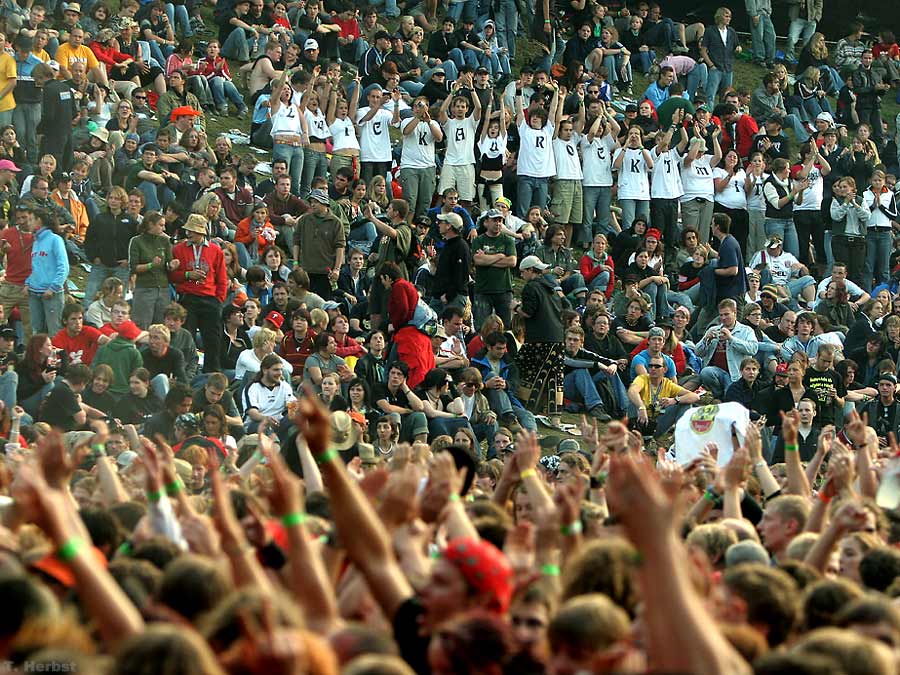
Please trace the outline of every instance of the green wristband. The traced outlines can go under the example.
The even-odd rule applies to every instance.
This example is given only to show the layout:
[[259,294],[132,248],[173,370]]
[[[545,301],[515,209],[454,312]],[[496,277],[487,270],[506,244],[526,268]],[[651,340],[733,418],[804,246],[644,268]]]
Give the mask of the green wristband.
[[149,502],[155,503],[160,501],[162,494],[162,490],[158,490],[153,492],[147,492],[146,497]]
[[718,498],[718,495],[711,489],[707,489],[703,496],[703,498],[711,502],[715,502]]
[[460,500],[460,495],[456,493],[451,493],[448,498],[450,502],[459,502]]
[[583,531],[583,526],[580,520],[576,520],[570,524],[561,526],[560,531],[562,535],[567,536],[573,536],[579,534]]
[[799,450],[799,445],[797,444],[785,444],[784,447],[785,452],[798,452]]
[[300,512],[292,512],[281,517],[281,523],[286,528],[304,524],[308,518],[307,514]]
[[184,486],[180,479],[177,479],[172,482],[168,484],[166,484],[165,489],[167,495],[171,496],[175,496],[181,491]]
[[540,570],[543,575],[553,577],[559,577],[561,573],[560,566],[553,564],[546,564],[541,566]]
[[339,455],[338,451],[333,448],[316,457],[316,462],[321,465],[329,462],[337,458]]
[[57,552],[57,557],[64,562],[69,562],[75,559],[82,550],[88,546],[82,538],[74,537],[69,539],[60,546]]

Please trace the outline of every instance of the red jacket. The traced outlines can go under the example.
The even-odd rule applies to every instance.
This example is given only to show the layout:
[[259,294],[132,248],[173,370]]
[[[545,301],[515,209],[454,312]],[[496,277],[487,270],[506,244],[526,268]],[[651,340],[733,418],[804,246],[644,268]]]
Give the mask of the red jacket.
[[[221,248],[215,244],[205,241],[200,253],[199,262],[195,260],[193,245],[185,239],[173,247],[173,258],[180,261],[179,267],[175,270],[169,271],[169,279],[176,287],[177,293],[206,297],[216,297],[220,303],[225,301],[228,285],[228,277]],[[205,280],[200,281],[193,279],[187,280],[184,274],[195,269],[204,269],[207,273]]]
[[731,125],[727,124],[722,124],[722,147],[723,153],[729,149],[736,149],[740,158],[744,159],[748,158],[753,146],[755,135],[760,131],[757,123],[753,117],[747,114],[743,114],[739,118],[736,124],[737,145],[736,148],[730,134],[731,130]]
[[393,325],[394,331],[398,331],[412,320],[413,315],[419,299],[419,295],[417,289],[408,281],[401,278],[394,282],[391,289],[388,304],[388,314],[390,322]]
[[111,73],[113,66],[131,58],[130,56],[121,52],[105,46],[101,43],[95,42],[91,42],[90,48],[98,60],[106,66],[107,73]]
[[283,337],[281,344],[281,356],[293,366],[293,376],[302,376],[305,365],[305,361],[314,351],[313,341],[316,336],[315,332],[309,329],[304,340],[298,345],[294,332],[291,330]]
[[[589,255],[586,254],[581,257],[579,264],[580,271],[586,283],[590,284],[601,271],[598,263]],[[606,299],[610,299],[614,290],[615,284],[615,280],[614,259],[607,253],[607,258],[603,263],[611,268],[609,283],[605,292]]]

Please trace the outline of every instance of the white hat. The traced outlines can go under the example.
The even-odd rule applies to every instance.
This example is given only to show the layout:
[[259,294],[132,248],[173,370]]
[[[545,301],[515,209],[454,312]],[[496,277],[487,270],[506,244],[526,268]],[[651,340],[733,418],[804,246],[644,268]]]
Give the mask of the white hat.
[[520,264],[520,270],[535,269],[539,271],[543,271],[549,268],[549,265],[545,264],[535,255],[529,255],[524,258]]
[[319,50],[319,43],[314,39],[310,38],[305,41],[304,46],[304,50]]
[[818,114],[815,121],[823,121],[827,122],[830,126],[834,125],[834,119],[831,113],[827,112],[828,111],[823,111]]

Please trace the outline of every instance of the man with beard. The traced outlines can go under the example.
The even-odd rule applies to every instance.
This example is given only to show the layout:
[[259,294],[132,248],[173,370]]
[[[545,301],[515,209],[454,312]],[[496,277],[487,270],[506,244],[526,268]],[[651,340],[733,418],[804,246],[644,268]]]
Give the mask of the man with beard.
[[628,366],[629,354],[621,342],[610,330],[610,317],[606,314],[598,314],[594,319],[592,332],[585,337],[585,348],[606,358],[616,361],[620,373],[624,373]]

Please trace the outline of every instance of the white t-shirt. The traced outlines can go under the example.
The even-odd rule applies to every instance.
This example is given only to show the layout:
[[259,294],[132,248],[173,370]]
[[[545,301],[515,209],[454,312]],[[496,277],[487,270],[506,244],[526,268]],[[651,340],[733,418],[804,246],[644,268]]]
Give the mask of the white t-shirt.
[[553,141],[553,152],[557,170],[556,178],[566,180],[582,180],[583,176],[581,163],[578,151],[578,146],[580,139],[580,135],[574,132],[572,136],[568,142],[556,137]]
[[[791,267],[799,263],[798,259],[791,253],[783,251],[781,255],[777,256],[773,256],[767,251],[759,251],[755,254],[750,262],[750,267],[755,268],[765,262],[772,276],[773,282],[777,285],[786,285],[791,276],[792,272]],[[765,253],[765,260],[763,260],[763,253]]]
[[814,165],[808,174],[809,186],[803,190],[802,197],[802,201],[794,204],[794,211],[818,211],[821,209],[824,192],[824,184],[819,165]]
[[463,166],[475,163],[474,151],[478,121],[471,115],[460,120],[450,117],[443,125],[443,129],[446,139],[446,147],[444,164],[452,166]]
[[[715,202],[729,209],[746,209],[747,205],[747,201],[744,189],[746,174],[743,169],[738,169],[731,178],[728,185],[720,192],[716,192],[715,197]],[[726,170],[718,167],[713,170],[713,176],[716,181],[724,178],[728,175]]]
[[311,138],[325,139],[331,136],[331,134],[325,116],[320,110],[315,113],[307,109],[303,112],[306,118],[309,134]]
[[675,461],[684,466],[699,457],[708,443],[715,443],[719,449],[717,460],[718,467],[725,466],[730,460],[733,454],[732,428],[737,436],[739,443],[743,443],[750,421],[750,410],[739,403],[733,402],[692,408],[684,413],[676,423],[674,435]]
[[753,211],[765,211],[766,209],[763,194],[763,185],[770,174],[764,172],[760,177],[750,176],[753,182],[753,186],[750,193],[746,195],[747,199],[747,209]]
[[658,199],[676,199],[681,197],[684,192],[681,177],[680,164],[682,157],[676,148],[671,148],[660,156],[657,148],[653,148],[650,152],[654,162],[651,184],[651,197]]
[[[435,167],[435,138],[430,124],[420,120],[411,134],[403,134],[402,139],[402,151],[400,168],[422,169]],[[401,129],[400,133],[411,120],[407,119],[399,122],[396,126]]]
[[506,134],[502,134],[496,137],[485,136],[479,140],[478,145],[479,152],[484,156],[490,159],[495,159],[502,156],[505,160],[505,155],[507,150],[508,138]]
[[609,187],[613,186],[612,165],[613,150],[616,146],[616,141],[610,133],[603,136],[595,136],[593,140],[589,142],[586,135],[582,136],[581,143],[583,162],[583,185],[587,187]]
[[366,106],[357,112],[356,118],[361,130],[360,145],[361,149],[360,160],[372,162],[390,162],[392,158],[389,126],[394,114],[382,108],[377,111],[373,117],[361,125],[360,120],[369,112],[370,108]]
[[280,420],[286,411],[287,404],[297,400],[288,381],[282,380],[276,386],[269,388],[259,382],[255,382],[248,387],[244,395],[245,412],[251,408],[255,408],[262,414]]
[[625,153],[624,160],[618,172],[618,198],[647,201],[650,199],[649,180],[649,168],[645,160],[641,149],[619,148],[614,157],[614,162],[623,153]]
[[685,166],[683,159],[681,172],[684,191],[681,201],[685,202],[696,198],[702,198],[713,202],[714,192],[713,171],[710,165],[711,156],[705,154],[692,161],[689,166]]
[[336,118],[330,127],[329,131],[332,137],[333,145],[333,151],[349,149],[360,150],[360,145],[356,135],[356,131],[353,122],[348,116],[343,119]]
[[541,178],[547,178],[557,175],[552,147],[554,125],[548,121],[542,129],[536,130],[530,127],[526,119],[519,125],[520,145],[518,160],[518,175]]
[[278,109],[272,116],[272,127],[271,134],[273,137],[280,133],[300,135],[302,131],[302,127],[300,119],[300,114],[295,105],[291,104],[281,104]]

